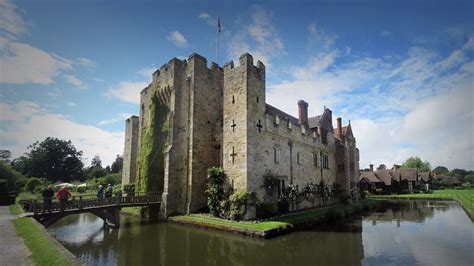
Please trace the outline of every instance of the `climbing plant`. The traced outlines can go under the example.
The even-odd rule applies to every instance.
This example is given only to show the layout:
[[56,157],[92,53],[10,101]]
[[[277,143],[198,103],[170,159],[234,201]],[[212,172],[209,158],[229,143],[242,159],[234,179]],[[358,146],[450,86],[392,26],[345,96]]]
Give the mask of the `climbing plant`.
[[155,92],[151,99],[152,101],[150,108],[150,124],[143,134],[140,144],[139,165],[139,178],[137,179],[135,187],[136,191],[145,192],[153,192],[157,190],[160,178],[164,173],[164,151],[166,147],[169,130],[168,121],[169,108],[164,104],[160,102]]
[[273,197],[278,191],[278,189],[280,181],[272,171],[268,170],[267,170],[263,176],[263,182],[262,186],[265,190],[266,194],[271,197]]

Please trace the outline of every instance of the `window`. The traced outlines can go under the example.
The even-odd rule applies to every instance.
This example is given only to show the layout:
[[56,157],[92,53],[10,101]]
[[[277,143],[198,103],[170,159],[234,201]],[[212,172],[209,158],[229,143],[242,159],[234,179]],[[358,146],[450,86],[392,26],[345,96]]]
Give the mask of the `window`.
[[235,98],[233,94],[232,99],[232,104],[236,103],[235,102]]
[[328,169],[329,169],[329,159],[328,155],[324,154],[322,156],[322,162],[323,168]]
[[256,100],[256,102],[259,103],[259,97],[257,95]]
[[297,152],[297,164],[301,164],[300,161],[300,154],[301,153]]
[[323,129],[321,129],[322,143],[326,145],[328,144],[328,140],[327,135],[328,134],[327,130]]
[[313,166],[316,167],[318,166],[318,161],[317,163],[318,157],[316,152],[314,152],[313,155]]
[[279,163],[280,155],[280,150],[277,148],[273,148],[274,152],[274,163],[277,164]]
[[344,164],[338,164],[338,172],[344,172]]

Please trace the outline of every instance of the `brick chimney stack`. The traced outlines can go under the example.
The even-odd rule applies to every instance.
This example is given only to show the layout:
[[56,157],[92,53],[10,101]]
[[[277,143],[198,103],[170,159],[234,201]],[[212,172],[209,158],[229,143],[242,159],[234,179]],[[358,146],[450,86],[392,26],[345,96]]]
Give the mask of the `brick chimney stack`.
[[370,171],[373,172],[373,164],[370,164],[369,167],[370,167]]
[[342,130],[342,118],[340,117],[338,117],[337,120],[336,138],[342,139],[343,135]]
[[303,100],[299,100],[298,102],[299,118],[299,124],[302,125],[308,125],[308,103]]

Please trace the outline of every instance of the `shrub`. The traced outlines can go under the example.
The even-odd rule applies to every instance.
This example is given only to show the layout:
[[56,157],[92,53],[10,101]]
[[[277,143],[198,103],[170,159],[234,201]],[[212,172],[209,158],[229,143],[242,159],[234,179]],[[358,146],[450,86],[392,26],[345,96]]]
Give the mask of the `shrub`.
[[24,190],[28,192],[34,192],[36,187],[38,187],[42,186],[42,182],[39,178],[31,177],[33,178],[29,178],[25,185],[25,186]]
[[232,194],[229,199],[230,203],[229,218],[233,220],[241,220],[244,216],[246,212],[247,202],[250,196],[250,192],[239,192]]
[[114,185],[121,184],[122,178],[122,174],[120,173],[111,173],[113,174],[109,174],[101,178],[102,179],[107,183],[106,185],[110,184]]
[[135,190],[135,185],[131,183],[130,184],[126,184],[123,186],[123,190],[126,195],[130,196],[134,196]]
[[88,187],[77,187],[76,190],[78,193],[82,193],[86,192],[87,188]]
[[208,181],[207,188],[205,192],[207,196],[207,203],[210,213],[215,216],[219,216],[220,212],[219,210],[220,206],[220,202],[223,198],[224,194],[223,183],[224,183],[225,175],[223,169],[219,167],[213,167],[208,170],[208,175],[207,177]]

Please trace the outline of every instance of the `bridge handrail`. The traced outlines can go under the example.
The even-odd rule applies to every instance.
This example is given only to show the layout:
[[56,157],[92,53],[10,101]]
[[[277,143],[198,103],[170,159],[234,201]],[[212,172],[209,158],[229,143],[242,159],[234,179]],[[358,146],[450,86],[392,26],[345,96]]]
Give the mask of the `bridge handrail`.
[[143,195],[131,196],[122,196],[120,195],[109,198],[92,198],[84,199],[80,195],[78,200],[74,197],[68,201],[62,206],[60,202],[55,201],[51,203],[51,208],[46,210],[43,203],[36,200],[23,200],[19,202],[27,212],[33,212],[34,215],[46,213],[51,212],[58,212],[62,210],[81,210],[85,208],[89,208],[105,206],[124,206],[140,204],[147,205],[153,203],[160,202],[161,197],[157,194],[141,194]]

